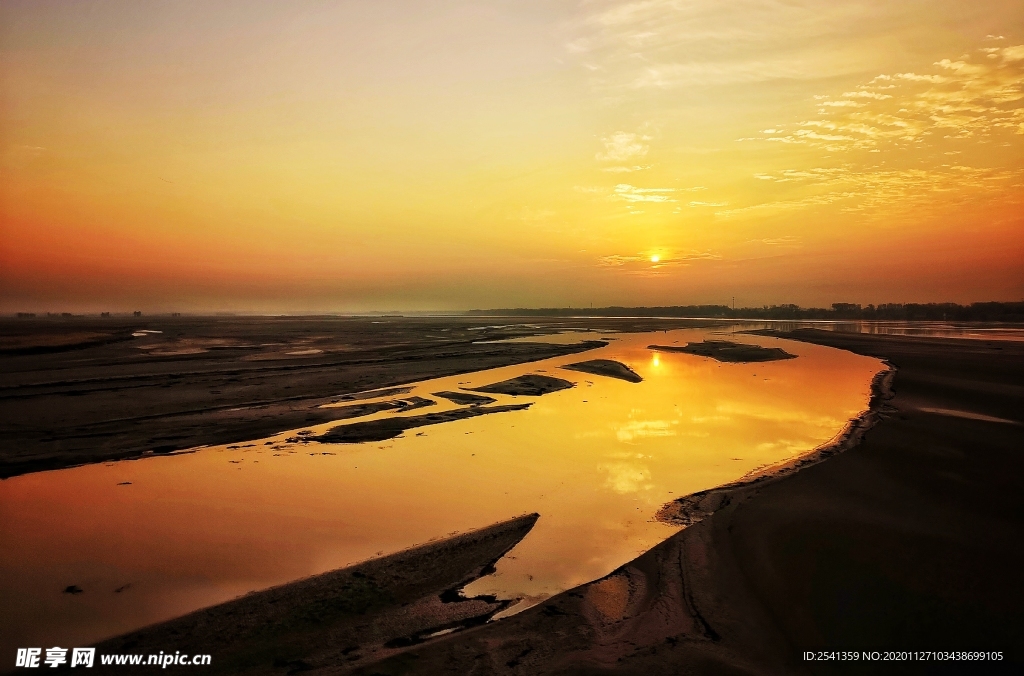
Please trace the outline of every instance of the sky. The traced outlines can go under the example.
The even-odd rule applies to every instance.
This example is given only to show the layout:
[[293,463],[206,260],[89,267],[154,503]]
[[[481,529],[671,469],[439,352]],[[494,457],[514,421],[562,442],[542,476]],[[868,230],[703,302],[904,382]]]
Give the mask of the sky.
[[1024,294],[1024,4],[1017,0],[805,0],[514,0],[182,1],[0,0],[0,311],[338,312],[606,305],[801,304],[1022,300]]

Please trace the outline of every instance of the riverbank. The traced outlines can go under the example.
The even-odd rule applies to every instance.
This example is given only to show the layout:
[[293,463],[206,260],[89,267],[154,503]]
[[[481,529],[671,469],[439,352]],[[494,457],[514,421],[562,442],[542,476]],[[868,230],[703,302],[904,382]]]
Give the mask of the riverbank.
[[893,337],[800,330],[778,336],[845,349],[885,359],[897,368],[892,398],[877,409],[881,418],[856,447],[778,479],[739,486],[723,495],[712,514],[604,578],[557,596],[517,616],[417,648],[354,673],[633,674],[707,674],[876,673],[885,669],[878,664],[803,661],[805,650],[1002,650],[1003,663],[903,663],[887,666],[899,673],[1007,672],[1022,661],[1024,587],[1018,565],[1024,558],[1024,477],[1020,471],[1024,431],[1019,419],[1024,406],[1024,345],[1006,342]]
[[[186,654],[210,654],[212,659],[206,673],[292,673],[344,666],[351,667],[388,657],[431,636],[481,624],[511,603],[488,597],[464,598],[456,591],[479,577],[493,572],[493,564],[525,537],[537,522],[538,514],[531,514],[341,569],[259,592],[99,643],[97,654],[156,654],[176,651]],[[109,669],[124,674],[124,665]]]

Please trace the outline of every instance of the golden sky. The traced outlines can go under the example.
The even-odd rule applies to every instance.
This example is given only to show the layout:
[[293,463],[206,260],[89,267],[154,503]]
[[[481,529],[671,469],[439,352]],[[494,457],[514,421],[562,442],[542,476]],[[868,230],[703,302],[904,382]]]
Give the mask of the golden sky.
[[1020,0],[731,1],[709,0],[430,0],[168,2],[3,0],[0,4],[0,311],[338,311],[721,303],[742,304],[1018,300],[1024,298],[1024,8]]

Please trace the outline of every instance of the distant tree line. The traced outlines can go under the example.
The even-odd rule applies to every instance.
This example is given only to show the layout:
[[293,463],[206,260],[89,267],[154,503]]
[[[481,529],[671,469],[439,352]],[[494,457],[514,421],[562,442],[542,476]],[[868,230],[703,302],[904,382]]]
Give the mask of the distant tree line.
[[513,308],[469,311],[470,316],[535,316],[648,317],[682,317],[705,318],[803,320],[863,320],[1024,322],[1024,302],[980,302],[967,305],[951,303],[919,303],[867,305],[848,303],[833,303],[830,308],[803,308],[795,304],[769,305],[753,308],[734,308],[724,305],[706,305],[643,307],[627,307],[615,306],[599,308]]

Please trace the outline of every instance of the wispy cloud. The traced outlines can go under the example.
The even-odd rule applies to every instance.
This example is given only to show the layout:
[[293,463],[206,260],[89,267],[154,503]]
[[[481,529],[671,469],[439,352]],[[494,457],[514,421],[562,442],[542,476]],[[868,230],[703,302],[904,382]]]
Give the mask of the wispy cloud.
[[[735,0],[726,4],[715,0],[633,0],[591,0],[583,5],[587,14],[575,23],[564,50],[591,73],[596,88],[609,91],[672,89],[740,83],[764,82],[779,79],[808,79],[834,73],[846,61],[835,49],[826,59],[808,35],[823,36],[848,32],[848,25],[872,17],[872,7],[848,3],[807,6],[803,3],[783,3],[771,0]],[[763,30],[764,25],[772,25],[772,31]]]
[[602,139],[605,149],[594,157],[599,161],[620,162],[627,162],[634,159],[646,156],[650,148],[645,141],[650,141],[650,137],[634,133],[618,131]]
[[722,256],[717,253],[709,251],[691,251],[687,252],[665,253],[654,255],[647,253],[638,253],[630,255],[615,254],[603,256],[598,259],[598,265],[602,267],[619,269],[629,274],[644,276],[656,276],[664,274],[673,268],[684,267],[699,261],[712,261],[721,260]]
[[[820,150],[817,166],[753,173],[754,180],[788,185],[786,197],[715,212],[723,217],[833,205],[841,211],[892,215],[913,212],[919,215],[949,208],[968,200],[997,195],[1005,202],[1024,178],[1024,166],[1007,158],[1020,157],[1024,147],[1024,44],[982,48],[983,57],[972,61],[968,55],[934,62],[932,72],[902,72],[882,74],[843,94],[815,96],[816,118],[769,127],[756,136],[737,140],[804,146],[799,158],[806,160],[808,150]],[[961,156],[975,161],[950,162]]]
[[612,173],[628,173],[645,170],[650,168],[650,165],[635,165],[633,166],[614,166],[602,168],[602,171]]
[[672,194],[678,191],[674,188],[641,188],[626,184],[617,184],[614,189],[615,195],[619,198],[631,202],[675,202],[678,200],[673,199]]
[[774,128],[761,139],[766,141],[820,146],[831,152],[920,143],[930,136],[964,138],[987,136],[1006,130],[1024,135],[1024,44],[1008,47],[987,49],[987,56],[995,57],[975,64],[964,58],[955,60],[943,59],[934,63],[935,72],[921,74],[910,72],[879,75],[855,90],[844,92],[839,98],[824,96],[817,97],[819,117],[799,123],[791,133],[780,135]]
[[748,243],[761,244],[771,246],[777,246],[796,247],[801,245],[799,238],[792,236],[782,236],[780,237],[772,237],[747,240]]

